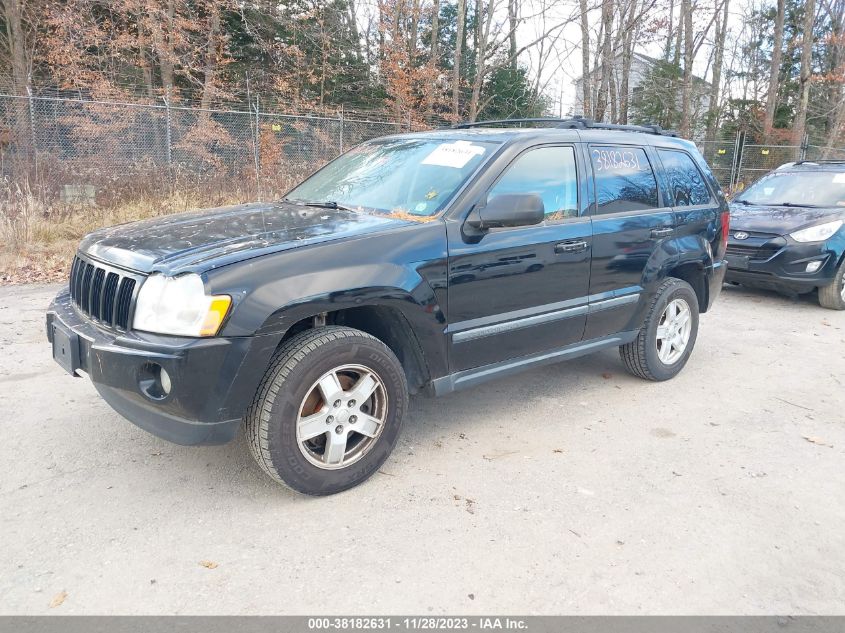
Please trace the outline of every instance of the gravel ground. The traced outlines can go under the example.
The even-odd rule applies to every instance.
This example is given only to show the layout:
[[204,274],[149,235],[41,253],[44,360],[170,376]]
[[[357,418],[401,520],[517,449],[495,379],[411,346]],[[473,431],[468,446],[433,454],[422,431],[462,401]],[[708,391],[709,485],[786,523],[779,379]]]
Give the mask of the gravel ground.
[[359,488],[330,498],[305,498],[274,485],[253,463],[242,438],[225,447],[189,448],[168,444],[125,422],[102,402],[87,379],[71,379],[51,360],[42,315],[57,286],[0,287],[0,410],[0,612],[34,614],[257,614],[401,613],[692,614],[845,613],[845,314],[823,310],[812,302],[727,287],[713,311],[703,317],[697,347],[685,371],[671,383],[651,384],[626,375],[614,350],[531,372],[439,399],[414,398],[403,439],[381,473]]

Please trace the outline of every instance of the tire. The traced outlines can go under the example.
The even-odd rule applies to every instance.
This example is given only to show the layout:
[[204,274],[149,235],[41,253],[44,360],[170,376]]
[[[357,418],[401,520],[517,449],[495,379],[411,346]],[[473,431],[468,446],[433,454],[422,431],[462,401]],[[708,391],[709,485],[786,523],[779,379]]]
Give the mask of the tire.
[[818,289],[819,302],[822,307],[835,310],[845,310],[845,256],[836,271],[834,279],[831,283]]
[[[300,493],[319,496],[337,493],[362,483],[382,466],[397,442],[408,405],[408,392],[403,368],[394,354],[384,343],[368,334],[348,327],[326,326],[300,333],[283,344],[273,356],[244,419],[245,434],[252,454],[259,466],[273,479]],[[376,382],[368,399],[361,402],[354,401],[356,389],[364,393]],[[335,441],[344,443],[339,452],[330,450]],[[325,397],[326,392],[336,393],[337,397]],[[329,388],[318,385],[318,381],[329,384]],[[375,419],[383,419],[380,425],[375,425]],[[303,425],[306,416],[312,423]],[[367,374],[373,381],[363,380]]]
[[[677,375],[687,362],[696,342],[699,322],[699,307],[697,297],[691,286],[686,282],[676,278],[668,278],[659,287],[650,303],[644,323],[636,339],[620,347],[620,356],[627,370],[634,375],[650,381],[662,381],[670,379]],[[686,342],[681,351],[673,344],[667,348],[665,342],[661,342],[659,350],[657,336],[659,327],[663,326],[664,313],[670,304],[682,308],[684,303],[689,310],[688,322],[690,330],[679,333],[679,342],[686,334]],[[661,350],[667,350],[665,360],[661,360]]]

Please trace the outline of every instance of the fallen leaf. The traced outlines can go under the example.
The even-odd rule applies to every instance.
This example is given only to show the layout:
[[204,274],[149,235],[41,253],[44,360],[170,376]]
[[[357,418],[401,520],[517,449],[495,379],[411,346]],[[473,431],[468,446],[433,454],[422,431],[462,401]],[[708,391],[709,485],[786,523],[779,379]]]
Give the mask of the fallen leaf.
[[604,372],[600,375],[605,379],[609,379],[613,377],[614,376],[610,373],[608,372]]
[[833,446],[827,443],[820,438],[812,436],[802,436],[805,440],[811,443],[822,446],[833,448]]
[[475,599],[475,595],[473,593],[469,593],[468,596],[470,600],[474,600]]
[[68,596],[67,592],[64,590],[54,596],[49,605],[49,608],[55,608],[61,605],[65,601]]
[[471,514],[475,514],[474,507],[475,501],[471,499],[468,498],[464,501],[466,501],[466,511]]
[[553,453],[562,453],[565,452],[561,449],[553,449]]
[[199,565],[209,569],[214,569],[218,567],[218,563],[208,560],[204,560],[199,562]]

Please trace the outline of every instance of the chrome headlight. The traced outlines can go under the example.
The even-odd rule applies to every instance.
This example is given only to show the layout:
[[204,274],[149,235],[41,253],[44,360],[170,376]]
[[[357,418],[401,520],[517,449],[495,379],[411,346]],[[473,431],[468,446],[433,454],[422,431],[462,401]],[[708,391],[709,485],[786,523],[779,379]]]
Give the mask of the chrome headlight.
[[208,296],[205,292],[204,285],[200,276],[192,273],[175,277],[170,277],[156,273],[149,276],[142,285],[137,298],[133,323],[133,328],[137,330],[180,336],[205,337],[216,335],[231,305],[231,297],[227,295]]
[[813,242],[826,240],[833,236],[843,225],[843,220],[838,220],[803,229],[790,234],[793,239],[798,242]]

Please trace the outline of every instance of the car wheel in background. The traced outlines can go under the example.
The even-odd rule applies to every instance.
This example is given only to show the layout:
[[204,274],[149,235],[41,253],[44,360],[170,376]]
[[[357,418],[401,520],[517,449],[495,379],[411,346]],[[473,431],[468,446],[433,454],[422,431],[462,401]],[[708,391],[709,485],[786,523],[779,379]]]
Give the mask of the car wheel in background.
[[299,492],[312,495],[328,495],[348,489],[364,481],[382,466],[397,442],[408,403],[407,385],[403,369],[393,352],[381,341],[361,331],[346,327],[328,326],[305,331],[286,341],[274,355],[244,420],[245,432],[252,453],[258,464],[269,476]]
[[695,345],[699,322],[699,307],[697,298],[691,286],[684,281],[676,278],[668,278],[661,285],[653,298],[644,323],[636,339],[620,347],[620,356],[628,371],[635,375],[648,380],[659,381],[667,380],[678,374],[685,365]]

